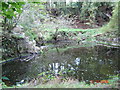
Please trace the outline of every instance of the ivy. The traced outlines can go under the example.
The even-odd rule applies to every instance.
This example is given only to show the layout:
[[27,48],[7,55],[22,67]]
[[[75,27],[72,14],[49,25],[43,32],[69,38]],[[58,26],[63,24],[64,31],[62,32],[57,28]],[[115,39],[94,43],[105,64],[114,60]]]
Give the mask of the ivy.
[[3,2],[1,3],[2,7],[0,9],[1,12],[0,13],[1,15],[8,19],[13,19],[11,18],[18,16],[16,15],[22,13],[22,8],[25,3],[26,2]]

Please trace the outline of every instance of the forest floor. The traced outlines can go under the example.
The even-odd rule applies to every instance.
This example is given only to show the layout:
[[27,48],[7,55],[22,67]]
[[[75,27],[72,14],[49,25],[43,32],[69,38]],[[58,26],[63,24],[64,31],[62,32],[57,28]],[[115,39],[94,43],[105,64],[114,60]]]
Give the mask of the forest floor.
[[[58,41],[56,42],[67,40],[73,40],[79,42],[77,43],[84,41],[95,41],[99,42],[103,44],[108,43],[112,45],[114,44],[115,46],[119,46],[118,43],[119,37],[116,35],[118,34],[117,31],[112,31],[106,30],[108,29],[104,26],[103,27],[105,28],[101,28],[101,26],[96,24],[90,24],[90,22],[88,21],[84,21],[71,19],[71,22],[70,20],[68,21],[62,18],[61,20],[61,18],[57,18],[52,21],[50,21],[43,23],[42,30],[40,32],[42,35],[42,41],[41,43],[39,40],[40,44],[44,41],[50,42],[54,42]],[[106,22],[103,22],[104,25]]]
[[91,80],[89,84],[85,83],[87,82],[82,81],[80,82],[77,80],[72,79],[68,78],[68,80],[63,81],[62,82],[60,78],[56,78],[51,80],[47,82],[46,81],[40,82],[40,79],[34,80],[29,83],[23,84],[24,85],[19,85],[14,88],[18,88],[16,87],[21,88],[110,88],[108,89],[113,88],[118,88],[119,87],[118,82],[116,78],[118,77],[116,76],[114,76],[114,78],[107,80],[102,80],[98,82],[98,81]]

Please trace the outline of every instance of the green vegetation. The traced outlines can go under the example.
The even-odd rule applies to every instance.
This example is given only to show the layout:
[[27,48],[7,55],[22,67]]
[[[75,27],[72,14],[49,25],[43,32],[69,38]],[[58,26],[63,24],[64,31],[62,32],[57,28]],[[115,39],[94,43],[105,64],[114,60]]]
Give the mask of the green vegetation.
[[112,15],[110,22],[105,26],[101,28],[102,32],[108,32],[117,31],[118,33],[118,25],[119,27],[118,23],[119,23],[118,19],[118,15],[119,11],[118,13],[119,9],[118,11],[119,7],[118,9],[119,3],[116,3],[116,7],[115,5],[113,12],[112,10],[113,14],[113,17]]
[[[118,75],[114,76],[110,76],[110,77],[107,81],[109,82],[105,83],[98,82],[92,83],[88,83],[88,84],[84,81],[80,82],[77,80],[70,78],[68,78],[64,79],[63,77],[63,80],[59,78],[51,77],[50,79],[50,75],[43,75],[45,76],[41,78],[43,79],[38,78],[40,79],[36,79],[36,81],[32,81],[29,83],[19,85],[21,84],[17,85],[19,86],[7,87],[3,82],[3,88],[118,88],[118,79],[119,79]],[[47,73],[49,72],[44,72],[40,74],[39,75],[39,76],[45,74],[43,73]],[[48,78],[50,81],[47,81]],[[36,82],[38,83],[35,83]]]

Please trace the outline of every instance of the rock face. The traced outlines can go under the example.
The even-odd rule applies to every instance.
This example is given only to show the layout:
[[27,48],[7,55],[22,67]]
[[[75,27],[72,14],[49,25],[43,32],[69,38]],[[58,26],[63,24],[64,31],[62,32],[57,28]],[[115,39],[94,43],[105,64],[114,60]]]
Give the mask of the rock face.
[[5,34],[2,35],[2,59],[5,60],[7,59],[21,56],[21,54],[28,53],[39,53],[40,49],[40,48],[36,46],[36,41],[34,40],[30,40],[28,36],[26,36],[23,30],[19,30],[19,28],[15,28],[17,29],[13,30],[13,33],[9,33]]
[[36,46],[36,41],[34,40],[30,40],[28,36],[26,36],[23,29],[21,29],[23,28],[19,26],[15,28],[14,27],[13,34],[16,38],[19,37],[19,39],[17,41],[18,46],[20,53],[26,52],[37,53],[40,49],[40,48]]
[[28,37],[25,37],[25,38],[18,40],[18,44],[20,49],[21,54],[23,52],[28,52],[35,53],[39,52],[40,48],[36,46],[36,41],[34,40],[30,41]]

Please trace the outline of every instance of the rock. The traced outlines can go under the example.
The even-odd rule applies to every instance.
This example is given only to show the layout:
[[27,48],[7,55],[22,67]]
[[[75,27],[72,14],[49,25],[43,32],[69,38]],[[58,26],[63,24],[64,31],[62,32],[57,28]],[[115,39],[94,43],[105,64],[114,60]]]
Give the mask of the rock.
[[34,40],[30,41],[28,37],[25,38],[20,40],[18,40],[18,44],[20,48],[20,52],[22,53],[23,52],[28,52],[37,53],[40,49],[40,48],[36,46],[36,41]]
[[23,32],[24,31],[22,26],[16,26],[12,31],[12,32],[19,33]]

